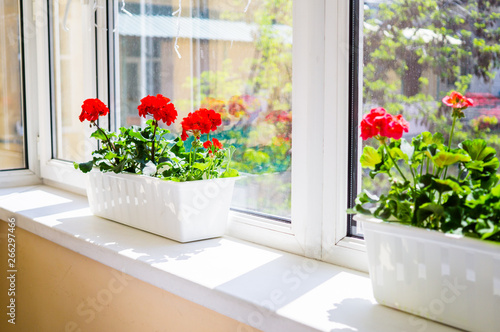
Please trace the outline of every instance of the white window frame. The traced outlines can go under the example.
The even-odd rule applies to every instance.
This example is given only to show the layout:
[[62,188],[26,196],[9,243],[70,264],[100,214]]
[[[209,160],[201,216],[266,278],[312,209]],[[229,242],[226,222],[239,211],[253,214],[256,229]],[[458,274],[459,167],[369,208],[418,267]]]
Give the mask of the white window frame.
[[255,217],[242,214],[232,213],[229,235],[312,258],[367,272],[367,265],[364,240],[348,237],[346,212],[347,204],[348,173],[349,83],[349,23],[349,1],[345,0],[334,1],[328,0],[300,0],[294,2],[293,95],[293,122],[292,139],[293,143],[292,172],[292,224],[271,223]]
[[[349,68],[349,0],[295,0],[293,8],[294,25],[293,34],[293,106],[294,114],[292,135],[293,139],[292,178],[292,225],[236,212],[231,213],[228,235],[282,250],[356,269],[366,271],[367,267],[363,241],[347,237],[346,209],[347,205]],[[74,169],[71,163],[52,159],[49,86],[48,25],[39,24],[37,28],[38,82],[38,107],[40,111],[40,168],[43,182],[85,195],[86,175]],[[108,93],[106,29],[97,28],[97,49],[101,50],[97,56],[98,80],[97,94],[106,104]],[[46,16],[47,0],[34,0],[37,16]],[[97,9],[98,25],[105,26],[106,10]],[[106,2],[99,0],[98,7],[106,8]]]
[[[72,163],[56,159],[52,159],[52,145],[51,100],[50,81],[51,73],[49,51],[50,46],[49,37],[49,23],[48,18],[49,0],[34,0],[33,4],[37,21],[37,52],[39,103],[40,114],[44,114],[40,118],[40,140],[39,149],[41,177],[44,183],[84,195],[85,195],[86,175],[74,169],[74,167]],[[88,56],[84,60],[84,73],[88,74],[83,87],[85,94],[90,97],[97,97],[96,90],[96,78],[92,73],[96,73],[95,26],[88,33],[87,37],[84,41]],[[84,10],[80,14],[90,17],[94,15],[94,9],[91,1],[86,1]],[[75,116],[78,116],[78,110],[75,110]],[[98,62],[103,57],[98,56]]]
[[20,170],[8,170],[0,171],[0,188],[34,185],[40,183],[40,172],[38,158],[38,123],[37,100],[36,50],[36,29],[33,12],[30,1],[22,1],[23,30],[21,43],[24,54],[24,65],[22,72],[21,80],[24,80],[24,86],[23,90],[25,103],[23,106],[26,113],[25,119],[26,133],[25,139],[27,148],[24,152],[28,163],[28,168]]

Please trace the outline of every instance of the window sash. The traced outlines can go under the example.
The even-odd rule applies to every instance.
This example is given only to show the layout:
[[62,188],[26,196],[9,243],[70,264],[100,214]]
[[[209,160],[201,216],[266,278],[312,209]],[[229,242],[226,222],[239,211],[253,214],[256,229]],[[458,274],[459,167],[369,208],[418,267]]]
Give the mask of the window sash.
[[22,76],[24,81],[23,90],[24,115],[25,147],[25,155],[27,166],[25,169],[17,170],[6,170],[0,172],[0,188],[19,186],[35,185],[40,183],[40,170],[38,158],[38,118],[39,120],[38,97],[37,64],[37,45],[35,17],[31,3],[20,1],[22,20],[22,34],[21,45],[23,61]]

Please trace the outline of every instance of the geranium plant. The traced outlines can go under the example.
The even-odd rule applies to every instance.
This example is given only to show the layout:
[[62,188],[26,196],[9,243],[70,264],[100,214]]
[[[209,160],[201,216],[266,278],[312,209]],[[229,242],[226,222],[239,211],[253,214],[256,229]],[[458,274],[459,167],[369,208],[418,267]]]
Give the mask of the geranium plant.
[[[99,148],[92,153],[93,159],[84,163],[74,163],[75,167],[86,173],[96,167],[103,172],[113,172],[118,173],[125,172],[152,176],[167,180],[180,181],[188,181],[238,176],[238,172],[229,166],[234,148],[224,148],[222,143],[214,138],[210,139],[210,133],[218,129],[221,124],[221,115],[213,110],[200,109],[188,114],[182,121],[182,135],[172,139],[169,130],[158,126],[162,122],[168,126],[175,123],[178,114],[173,103],[167,98],[159,94],[155,96],[148,96],[142,99],[138,109],[139,115],[147,119],[145,129],[135,125],[129,128],[121,127],[119,133],[110,132],[98,125],[98,117],[108,115],[109,110],[105,104],[98,99],[88,99],[84,101],[79,119],[83,121],[89,121],[91,127],[97,128],[90,136],[100,141]],[[194,137],[189,151],[185,150],[184,142],[191,133]],[[205,136],[206,140],[202,141]]]
[[362,140],[375,139],[380,147],[365,146],[360,161],[363,168],[368,168],[370,177],[386,176],[389,188],[379,196],[370,193],[365,190],[358,194],[355,206],[350,212],[368,215],[387,221],[392,221],[440,231],[500,242],[500,190],[499,177],[496,173],[499,165],[495,149],[488,146],[484,139],[465,140],[456,146],[452,146],[453,136],[457,120],[465,116],[464,110],[473,105],[473,101],[457,92],[453,92],[443,99],[443,103],[451,108],[452,127],[446,141],[442,133],[423,132],[409,142],[401,136],[409,130],[409,123],[400,115],[395,116],[388,113],[382,108],[372,109],[369,114],[365,115],[360,124]]

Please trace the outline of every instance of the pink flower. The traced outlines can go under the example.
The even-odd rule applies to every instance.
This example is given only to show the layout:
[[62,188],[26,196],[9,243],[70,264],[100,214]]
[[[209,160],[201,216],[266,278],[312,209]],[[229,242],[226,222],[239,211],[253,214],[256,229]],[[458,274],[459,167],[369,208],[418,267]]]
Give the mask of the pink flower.
[[465,109],[470,106],[473,106],[474,104],[473,100],[471,98],[467,98],[465,97],[461,94],[453,90],[449,96],[445,96],[442,100],[442,102],[448,106],[459,109]]

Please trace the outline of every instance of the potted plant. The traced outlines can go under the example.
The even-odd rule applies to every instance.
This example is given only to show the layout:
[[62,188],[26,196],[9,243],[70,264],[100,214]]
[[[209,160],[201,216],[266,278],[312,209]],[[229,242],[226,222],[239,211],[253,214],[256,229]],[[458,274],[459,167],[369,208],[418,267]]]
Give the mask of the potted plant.
[[[379,303],[467,330],[482,331],[492,331],[500,326],[498,311],[500,305],[500,189],[496,151],[482,139],[466,140],[453,147],[452,143],[456,122],[465,116],[464,110],[473,105],[473,101],[454,91],[443,99],[443,103],[451,107],[452,127],[447,139],[440,133],[423,132],[409,142],[402,137],[404,132],[408,132],[409,124],[401,115],[391,115],[382,108],[372,109],[361,121],[360,127],[362,140],[373,138],[378,142],[378,147],[365,146],[360,160],[362,168],[368,168],[370,177],[384,177],[387,186],[379,196],[363,191],[357,195],[355,207],[349,212],[358,214],[355,219],[362,222],[369,262],[369,269],[375,297]],[[425,320],[414,319],[412,325],[425,325]]]
[[[75,168],[89,174],[87,190],[91,211],[96,215],[154,233],[181,242],[186,242],[224,235],[235,179],[238,175],[237,171],[229,167],[234,148],[224,148],[221,142],[214,138],[210,139],[210,133],[216,130],[221,124],[221,116],[214,111],[201,108],[189,114],[181,121],[182,133],[181,137],[171,137],[169,130],[160,127],[161,121],[168,126],[175,122],[177,115],[175,107],[168,98],[159,94],[155,96],[148,96],[142,99],[138,109],[140,117],[148,118],[145,129],[135,125],[128,128],[120,128],[120,133],[110,132],[98,125],[98,117],[109,114],[109,109],[98,99],[88,99],[83,102],[80,121],[89,121],[91,126],[97,129],[90,135],[99,141],[99,148],[92,153],[93,159],[84,163],[75,163]],[[184,143],[189,136],[193,136],[189,151],[185,149]]]

